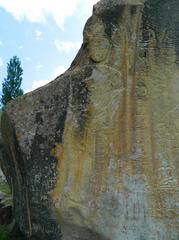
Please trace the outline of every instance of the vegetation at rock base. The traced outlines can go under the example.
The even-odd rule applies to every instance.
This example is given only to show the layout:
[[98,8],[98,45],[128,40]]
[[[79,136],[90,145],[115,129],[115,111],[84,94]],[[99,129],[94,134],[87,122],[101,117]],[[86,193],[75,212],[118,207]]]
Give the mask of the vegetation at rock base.
[[7,76],[4,80],[2,84],[2,89],[1,104],[3,109],[9,101],[14,99],[18,97],[19,96],[23,95],[23,89],[22,91],[21,86],[22,80],[23,70],[21,66],[21,63],[18,57],[16,56],[15,56],[10,59],[9,63],[7,63]]
[[21,234],[22,233],[18,231],[15,233],[11,232],[9,227],[11,226],[7,225],[0,225],[0,240],[23,240],[27,239]]
[[8,228],[6,225],[0,225],[0,240],[10,240],[10,236]]
[[11,191],[9,185],[8,186],[7,182],[3,181],[1,182],[0,180],[0,191],[9,196],[11,195]]
[[0,193],[3,193],[4,194],[4,198],[2,202],[7,205],[12,205],[12,194],[9,186],[6,182],[2,183],[0,181]]

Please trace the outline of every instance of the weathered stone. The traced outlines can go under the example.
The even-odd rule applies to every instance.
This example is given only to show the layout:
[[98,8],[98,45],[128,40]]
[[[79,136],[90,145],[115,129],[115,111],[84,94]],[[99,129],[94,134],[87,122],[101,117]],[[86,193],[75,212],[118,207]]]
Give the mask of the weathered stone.
[[102,0],[95,5],[93,15],[87,22],[84,32],[84,41],[80,50],[68,71],[49,84],[14,101],[9,103],[2,116],[1,130],[2,134],[2,165],[8,181],[12,185],[15,218],[23,232],[30,238],[57,240],[58,239],[70,240],[179,240],[179,163],[178,159],[179,151],[179,61],[179,0],[173,0]]
[[18,224],[14,221],[13,221],[11,225],[10,227],[9,225],[9,233],[10,231],[9,236],[10,240],[27,240],[27,239],[22,233],[19,228]]

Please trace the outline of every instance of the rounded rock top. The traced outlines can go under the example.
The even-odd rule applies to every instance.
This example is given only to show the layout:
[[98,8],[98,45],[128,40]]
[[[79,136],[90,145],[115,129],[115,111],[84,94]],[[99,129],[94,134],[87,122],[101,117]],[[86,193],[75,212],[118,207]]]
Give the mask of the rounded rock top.
[[143,3],[147,1],[145,0],[102,0],[98,2],[94,5],[94,12],[100,12],[104,10],[111,9],[114,5],[114,7],[120,5],[140,5],[145,4]]

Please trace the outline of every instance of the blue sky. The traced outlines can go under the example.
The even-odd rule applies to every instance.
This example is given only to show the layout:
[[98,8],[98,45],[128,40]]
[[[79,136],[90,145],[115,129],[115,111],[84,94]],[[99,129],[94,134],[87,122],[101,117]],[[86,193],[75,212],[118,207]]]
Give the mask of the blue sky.
[[22,87],[25,92],[30,91],[54,79],[58,75],[64,72],[69,67],[77,52],[82,42],[82,32],[86,21],[92,13],[92,7],[98,0],[0,0],[0,91],[1,91],[2,82],[6,75],[7,62],[9,62],[9,59],[15,55],[19,57],[24,71]]

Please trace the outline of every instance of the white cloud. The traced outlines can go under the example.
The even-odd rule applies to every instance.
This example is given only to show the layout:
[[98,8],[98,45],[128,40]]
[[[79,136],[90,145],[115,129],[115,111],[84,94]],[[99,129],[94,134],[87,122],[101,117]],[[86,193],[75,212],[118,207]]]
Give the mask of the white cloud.
[[23,21],[21,20],[26,19],[31,22],[41,23],[45,23],[47,19],[48,16],[52,16],[55,21],[60,28],[63,29],[65,20],[68,16],[72,16],[75,12],[76,8],[77,10],[78,4],[83,0],[45,0],[41,1],[33,0],[0,0],[0,6],[4,8],[4,9],[12,14],[18,21]]
[[25,46],[21,45],[17,48],[19,49],[23,49],[24,47]]
[[36,66],[36,71],[40,71],[43,67],[44,66],[40,63],[39,62]]
[[38,30],[35,31],[36,39],[37,41],[42,40],[42,32]]
[[0,42],[0,46],[3,46],[3,42],[1,40]]
[[88,17],[92,15],[92,6],[96,4],[99,0],[81,0],[82,5],[81,8],[81,13],[84,17]]
[[25,94],[26,93],[30,92],[36,89],[45,85],[51,81],[52,80],[34,80],[32,83],[32,88],[30,89],[25,90]]
[[65,66],[61,65],[59,66],[54,70],[53,74],[53,78],[55,78],[65,72],[67,69]]
[[31,58],[27,56],[26,56],[23,58],[27,61],[31,61]]
[[3,61],[1,57],[0,58],[0,68],[3,64]]
[[32,90],[33,90],[42,86],[50,82],[52,80],[35,80],[37,81],[33,81],[32,84]]
[[55,45],[59,52],[63,52],[68,54],[70,51],[75,49],[75,50],[80,48],[81,44],[81,42],[79,41],[76,42],[66,41],[67,42],[63,41],[55,40]]
[[48,80],[34,80],[32,83],[32,88],[30,89],[25,90],[25,93],[27,93],[36,89],[45,85],[51,81],[52,81],[53,78],[55,78],[65,72],[67,69],[65,66],[61,65],[56,68],[55,69],[52,75],[52,79]]

